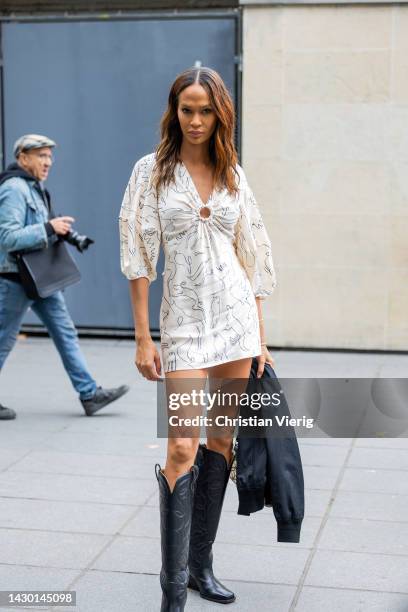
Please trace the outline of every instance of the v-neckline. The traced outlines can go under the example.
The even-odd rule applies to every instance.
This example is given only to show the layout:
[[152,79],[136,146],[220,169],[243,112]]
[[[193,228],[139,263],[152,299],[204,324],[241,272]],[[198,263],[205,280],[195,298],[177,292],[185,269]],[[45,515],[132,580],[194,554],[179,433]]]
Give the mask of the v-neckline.
[[209,203],[212,201],[215,190],[214,186],[206,203],[204,203],[200,195],[193,179],[187,167],[182,160],[179,160],[179,162],[184,169],[187,176],[190,182],[195,195],[198,200],[199,204],[203,207],[208,207]]

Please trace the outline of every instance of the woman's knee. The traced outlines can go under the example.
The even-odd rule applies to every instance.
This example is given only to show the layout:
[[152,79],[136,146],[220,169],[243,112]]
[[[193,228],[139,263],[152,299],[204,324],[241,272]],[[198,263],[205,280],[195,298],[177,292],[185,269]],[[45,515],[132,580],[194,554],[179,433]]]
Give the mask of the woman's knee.
[[229,453],[232,448],[232,437],[209,437],[207,440],[207,447],[211,450],[213,450],[223,454]]
[[193,464],[196,456],[198,445],[198,441],[190,439],[184,439],[180,438],[174,439],[169,438],[168,449],[168,458],[172,463],[179,464],[183,464],[191,462]]

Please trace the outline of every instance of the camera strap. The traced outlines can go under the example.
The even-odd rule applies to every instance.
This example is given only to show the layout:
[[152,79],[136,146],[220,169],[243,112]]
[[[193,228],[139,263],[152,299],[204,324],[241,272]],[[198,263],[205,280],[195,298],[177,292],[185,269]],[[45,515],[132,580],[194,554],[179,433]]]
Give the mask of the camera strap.
[[56,217],[56,216],[51,203],[51,196],[49,191],[45,188],[37,181],[35,183],[35,187],[36,191],[40,194],[48,211],[50,220],[51,219]]

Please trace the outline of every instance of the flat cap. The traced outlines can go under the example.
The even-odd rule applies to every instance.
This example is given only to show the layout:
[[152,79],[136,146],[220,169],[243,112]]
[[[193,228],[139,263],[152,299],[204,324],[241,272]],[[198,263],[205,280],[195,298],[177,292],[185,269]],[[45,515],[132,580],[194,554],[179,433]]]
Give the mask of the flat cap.
[[21,137],[15,142],[13,152],[16,159],[19,155],[22,151],[46,147],[55,147],[56,143],[48,137],[40,135],[34,134],[28,134]]

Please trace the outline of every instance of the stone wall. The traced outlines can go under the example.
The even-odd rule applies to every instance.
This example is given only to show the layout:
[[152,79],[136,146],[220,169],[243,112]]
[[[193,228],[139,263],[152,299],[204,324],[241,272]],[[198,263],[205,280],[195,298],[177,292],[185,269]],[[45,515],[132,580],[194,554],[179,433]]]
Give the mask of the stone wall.
[[408,350],[408,6],[338,5],[334,6],[290,6],[244,7],[243,58],[243,164],[262,210],[272,241],[279,286],[265,304],[267,339],[273,345],[285,346]]

